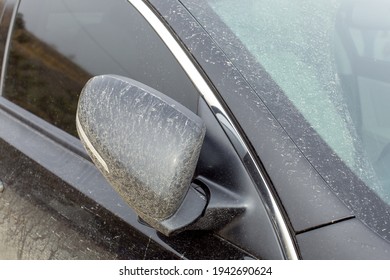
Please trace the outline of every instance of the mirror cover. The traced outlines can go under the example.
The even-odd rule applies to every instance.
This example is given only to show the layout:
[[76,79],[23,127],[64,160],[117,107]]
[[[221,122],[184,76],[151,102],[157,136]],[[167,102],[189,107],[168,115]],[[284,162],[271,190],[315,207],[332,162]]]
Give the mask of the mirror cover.
[[204,123],[198,116],[177,102],[153,89],[128,78],[109,75],[93,77],[85,86],[80,96],[76,121],[79,135],[85,147],[96,165],[110,183],[127,203],[146,221],[152,225],[155,222],[165,220],[174,214],[180,206],[189,188],[195,169],[206,130]]

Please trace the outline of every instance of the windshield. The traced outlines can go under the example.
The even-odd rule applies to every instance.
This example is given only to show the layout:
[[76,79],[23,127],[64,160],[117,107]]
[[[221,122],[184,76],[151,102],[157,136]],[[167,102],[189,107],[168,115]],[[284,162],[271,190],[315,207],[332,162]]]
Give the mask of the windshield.
[[277,83],[310,124],[340,158],[377,193],[389,202],[390,176],[385,167],[390,165],[390,99],[390,2],[383,1],[297,0],[256,1],[252,0],[237,1],[209,1],[212,7]]
[[[213,32],[211,22],[200,22],[207,31],[215,37],[217,42],[257,93],[316,169],[320,165],[315,162],[332,161],[331,156],[317,152],[317,160],[307,152],[317,147],[310,147],[310,135],[297,135],[297,126],[285,117],[290,108],[282,108],[286,103],[281,102],[277,94],[259,90],[259,77],[257,68],[261,68],[267,72],[278,86],[283,95],[315,133],[329,148],[331,152],[345,166],[336,172],[340,175],[351,171],[369,192],[374,192],[385,203],[387,208],[390,203],[390,7],[390,1],[381,0],[207,0],[208,4],[238,41],[254,60],[256,65],[252,65],[251,60],[244,59],[235,41],[226,39],[228,35],[222,32]],[[331,186],[337,175],[333,178],[318,168],[319,172]],[[348,186],[344,186],[345,192],[349,191]]]

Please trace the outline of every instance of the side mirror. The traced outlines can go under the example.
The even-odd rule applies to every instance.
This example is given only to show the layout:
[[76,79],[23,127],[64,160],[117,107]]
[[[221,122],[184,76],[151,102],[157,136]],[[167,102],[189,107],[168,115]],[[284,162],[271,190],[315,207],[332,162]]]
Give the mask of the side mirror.
[[113,187],[144,221],[166,235],[179,231],[191,224],[201,216],[206,206],[206,197],[191,186],[191,183],[205,134],[205,125],[199,117],[175,101],[155,90],[131,79],[112,75],[105,75],[92,78],[85,86],[80,96],[76,120],[77,127],[80,138],[93,161]]

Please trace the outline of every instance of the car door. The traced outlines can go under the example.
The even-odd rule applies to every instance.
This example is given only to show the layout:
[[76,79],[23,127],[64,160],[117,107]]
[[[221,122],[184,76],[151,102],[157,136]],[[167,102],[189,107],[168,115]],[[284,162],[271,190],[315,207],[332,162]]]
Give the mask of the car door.
[[[140,13],[126,1],[84,1],[13,0],[1,2],[1,34],[2,66],[0,108],[0,224],[0,259],[128,259],[193,258],[202,259],[283,258],[287,257],[268,211],[242,158],[228,136],[231,125],[221,126],[225,119],[216,117],[215,112],[199,93],[199,87],[186,74],[182,66]],[[120,198],[94,166],[82,146],[77,136],[74,122],[79,92],[91,76],[108,73],[129,77],[145,84],[169,96],[199,115],[206,123],[207,131],[198,166],[194,176],[212,190],[221,188],[223,193],[232,193],[237,199],[237,204],[246,206],[244,211],[212,232],[208,230],[187,232],[171,237],[164,236],[138,219],[134,211]],[[214,221],[223,220],[217,215]]]

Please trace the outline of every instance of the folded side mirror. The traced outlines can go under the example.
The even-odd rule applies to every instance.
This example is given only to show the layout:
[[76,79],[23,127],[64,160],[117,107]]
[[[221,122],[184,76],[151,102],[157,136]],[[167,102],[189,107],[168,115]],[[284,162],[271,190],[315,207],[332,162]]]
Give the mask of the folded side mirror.
[[92,78],[84,87],[79,100],[76,122],[79,135],[84,145],[95,164],[110,183],[127,203],[132,207],[143,220],[164,234],[169,235],[189,225],[201,216],[206,206],[206,197],[200,192],[191,187],[191,183],[206,130],[203,121],[196,115],[175,101],[155,90],[131,79],[112,75],[105,75]]

